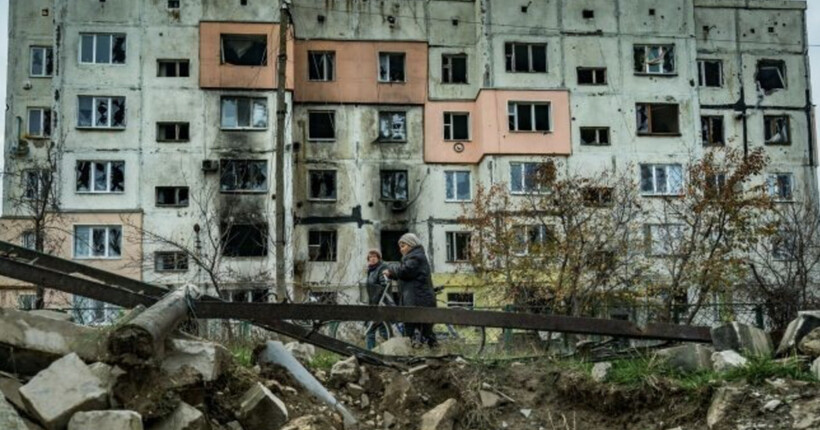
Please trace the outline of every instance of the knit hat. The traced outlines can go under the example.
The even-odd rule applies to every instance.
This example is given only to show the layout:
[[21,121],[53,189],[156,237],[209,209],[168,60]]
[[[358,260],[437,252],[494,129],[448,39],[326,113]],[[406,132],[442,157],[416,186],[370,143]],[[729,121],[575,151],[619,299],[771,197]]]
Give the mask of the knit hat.
[[411,233],[406,233],[400,237],[398,243],[404,243],[413,248],[421,245],[421,241],[415,234]]
[[372,254],[376,255],[379,259],[380,260],[382,260],[382,256],[381,251],[375,248],[373,248],[369,250],[367,254],[368,256]]

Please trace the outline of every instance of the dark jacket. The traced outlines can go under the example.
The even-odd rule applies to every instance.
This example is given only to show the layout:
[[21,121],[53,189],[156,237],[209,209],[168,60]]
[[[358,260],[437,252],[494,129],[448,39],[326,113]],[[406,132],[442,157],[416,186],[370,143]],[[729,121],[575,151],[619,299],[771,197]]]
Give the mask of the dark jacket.
[[[368,268],[366,285],[368,296],[368,303],[371,305],[378,305],[384,291],[389,286],[389,282],[383,275],[383,271],[388,268],[387,264],[381,261],[372,268]],[[385,304],[392,304],[392,297],[388,297]]]
[[436,307],[436,300],[432,282],[430,267],[423,246],[418,246],[411,249],[407,254],[403,256],[400,263],[394,263],[389,265],[392,277],[398,280],[402,306]]

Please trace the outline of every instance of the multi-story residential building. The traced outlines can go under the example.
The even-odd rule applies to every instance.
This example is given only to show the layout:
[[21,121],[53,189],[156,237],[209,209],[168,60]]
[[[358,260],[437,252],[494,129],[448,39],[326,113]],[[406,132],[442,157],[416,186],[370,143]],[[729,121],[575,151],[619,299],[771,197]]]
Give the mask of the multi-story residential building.
[[[18,173],[43,156],[52,141],[59,150],[57,166],[59,209],[72,217],[61,231],[71,243],[62,254],[161,284],[218,281],[234,300],[264,300],[273,283],[276,261],[284,258],[288,287],[298,295],[343,292],[356,299],[368,248],[380,248],[388,260],[398,259],[396,241],[403,232],[414,231],[425,241],[437,283],[453,286],[452,300],[470,303],[473,291],[460,286],[464,244],[471,234],[457,220],[478,186],[504,182],[515,199],[525,199],[528,168],[546,156],[562,159],[567,172],[588,172],[605,168],[632,169],[637,183],[642,173],[661,165],[668,174],[713,147],[764,148],[772,160],[769,172],[782,198],[816,198],[816,161],[806,49],[805,0],[543,0],[514,4],[501,0],[353,1],[293,0],[288,6],[292,27],[288,28],[284,143],[276,142],[278,30],[281,4],[272,0],[177,0],[159,1],[87,0],[33,0],[11,4],[10,57],[26,61],[10,61],[5,163]],[[15,203],[26,191],[20,175],[5,175],[4,222],[25,223],[26,213]],[[274,201],[284,198],[287,226],[285,256],[275,256]],[[22,242],[25,228],[5,229],[4,238]],[[283,174],[273,170],[277,150],[284,150]],[[284,180],[285,196],[274,195],[275,180]]]

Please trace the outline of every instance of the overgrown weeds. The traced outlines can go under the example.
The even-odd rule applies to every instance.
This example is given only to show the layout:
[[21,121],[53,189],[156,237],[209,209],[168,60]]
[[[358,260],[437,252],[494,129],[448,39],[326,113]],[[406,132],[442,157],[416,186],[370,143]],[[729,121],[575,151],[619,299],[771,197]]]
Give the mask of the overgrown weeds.
[[343,358],[341,356],[335,353],[319,349],[318,349],[315,354],[311,360],[308,364],[308,367],[314,370],[320,370],[329,371],[335,363],[341,360]]

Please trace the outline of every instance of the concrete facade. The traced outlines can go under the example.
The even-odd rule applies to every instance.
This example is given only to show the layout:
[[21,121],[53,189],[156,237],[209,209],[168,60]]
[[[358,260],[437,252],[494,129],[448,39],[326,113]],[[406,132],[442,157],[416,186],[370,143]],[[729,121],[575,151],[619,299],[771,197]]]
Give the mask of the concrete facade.
[[[249,0],[245,6],[214,0],[179,0],[179,8],[169,9],[165,1],[93,2],[35,0],[11,5],[11,58],[29,58],[29,46],[53,45],[56,70],[52,78],[29,77],[28,62],[10,62],[6,141],[7,164],[23,166],[48,140],[28,138],[30,153],[17,156],[17,116],[26,128],[27,107],[51,106],[58,120],[53,139],[62,142],[60,201],[65,210],[141,213],[143,230],[196,249],[194,225],[207,226],[229,217],[239,223],[268,223],[267,251],[265,256],[226,257],[223,261],[226,285],[270,288],[277,257],[273,254],[274,178],[285,179],[288,232],[285,239],[289,285],[296,296],[344,293],[339,302],[356,302],[368,248],[394,252],[396,238],[404,231],[416,232],[425,242],[435,273],[435,283],[470,292],[463,263],[447,261],[447,233],[466,231],[457,220],[478,186],[511,181],[511,163],[540,161],[549,156],[564,161],[568,172],[588,172],[603,168],[632,169],[637,182],[640,163],[683,163],[708,151],[701,138],[701,115],[721,116],[725,146],[749,150],[763,145],[771,158],[770,173],[792,173],[797,199],[816,198],[816,146],[812,129],[806,49],[805,0],[544,0],[518,5],[499,0],[358,1],[293,0],[288,45],[285,170],[282,176],[273,171],[276,142],[276,65],[279,17],[279,2]],[[228,193],[220,189],[220,174],[201,167],[206,160],[256,160],[265,162],[267,178],[262,188]],[[75,183],[77,161],[124,161],[124,190],[104,193],[77,193]],[[125,127],[103,129],[78,127],[80,97],[125,97]],[[82,34],[125,34],[127,50],[124,64],[84,64],[79,51]],[[191,262],[187,270],[156,272],[156,253],[174,250],[145,234],[142,240],[142,279],[159,283],[205,282],[206,278]],[[265,35],[266,64],[241,66],[223,62],[221,35]],[[225,100],[264,100],[266,125],[222,127]],[[635,120],[645,104],[676,107],[677,129],[670,133],[644,133]],[[509,129],[509,109],[545,109],[549,126],[533,124],[528,131]],[[764,117],[787,116],[790,137],[787,145],[764,144]],[[637,72],[634,58],[637,48],[673,50],[671,69],[645,64]],[[189,205],[181,207],[156,206],[157,187],[189,186]],[[756,81],[760,62],[781,66],[784,89],[760,90]],[[158,122],[188,123],[188,138],[176,142],[158,141]],[[469,114],[467,138],[448,136],[444,120],[446,113]],[[446,176],[469,174],[468,197],[447,199]],[[158,61],[188,60],[189,77],[159,77]],[[699,60],[719,61],[718,86],[703,86]],[[606,128],[607,145],[582,144],[581,127]],[[9,203],[21,187],[6,180],[5,216],[20,216]],[[383,174],[401,182],[399,199],[384,195]],[[448,61],[463,61],[464,77],[448,82]],[[392,54],[403,60],[401,73],[381,70]],[[599,72],[592,83],[579,82],[579,69]],[[312,174],[331,179],[335,191],[328,193],[329,182],[311,187]],[[380,133],[382,116],[389,126],[399,133],[385,139]],[[314,57],[320,53],[332,54],[332,71]]]

